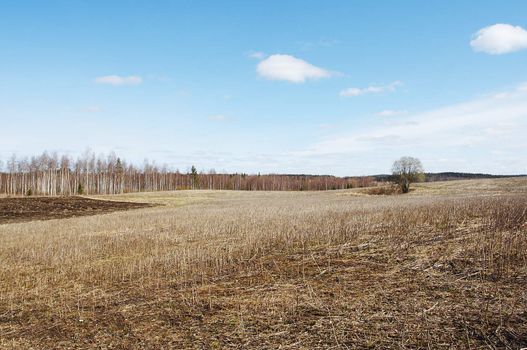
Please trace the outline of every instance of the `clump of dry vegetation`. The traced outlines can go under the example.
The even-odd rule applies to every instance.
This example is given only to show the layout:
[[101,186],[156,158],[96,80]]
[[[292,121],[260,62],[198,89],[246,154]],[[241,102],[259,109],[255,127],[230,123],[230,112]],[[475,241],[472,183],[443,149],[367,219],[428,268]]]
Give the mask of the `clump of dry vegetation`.
[[162,206],[89,217],[0,225],[0,348],[109,348],[245,349],[414,348],[497,348],[516,349],[527,344],[527,203],[526,178],[493,180],[488,190],[467,191],[435,190],[434,184],[421,185],[408,196],[351,196],[352,191],[320,192],[183,192],[111,197],[166,204]]
[[374,187],[369,187],[361,191],[362,193],[370,195],[393,195],[400,194],[402,193],[400,188],[396,185],[384,184],[385,185],[381,185]]

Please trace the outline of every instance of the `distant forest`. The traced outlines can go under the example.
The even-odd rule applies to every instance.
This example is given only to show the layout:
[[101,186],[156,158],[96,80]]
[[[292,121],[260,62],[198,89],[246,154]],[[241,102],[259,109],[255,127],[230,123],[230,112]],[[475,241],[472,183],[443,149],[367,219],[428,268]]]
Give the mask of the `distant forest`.
[[198,171],[194,166],[188,172],[182,172],[147,162],[140,166],[129,163],[112,153],[108,156],[96,156],[89,152],[74,160],[66,155],[59,156],[55,153],[51,154],[44,152],[41,156],[19,159],[12,155],[5,165],[0,164],[0,194],[9,195],[49,195],[54,196],[92,194],[115,194],[152,191],[166,191],[192,189],[265,191],[295,191],[332,190],[371,186],[374,181],[372,177],[350,177],[344,178],[326,175],[317,176],[313,175],[246,174],[242,173],[222,174],[214,170]]
[[[75,160],[68,156],[45,152],[41,155],[29,158],[19,158],[12,156],[4,165],[0,160],[0,195],[49,195],[56,196],[106,194],[115,194],[152,191],[166,191],[192,189],[264,191],[312,191],[345,189],[370,186],[391,181],[391,175],[382,175],[351,177],[340,177],[325,175],[271,174],[216,173],[216,170],[198,171],[194,166],[188,172],[182,172],[147,162],[140,166],[129,163],[112,153],[107,156],[96,156],[92,153],[87,152]],[[506,177],[494,175],[447,172],[443,173],[426,173],[426,181],[439,181],[464,179]]]

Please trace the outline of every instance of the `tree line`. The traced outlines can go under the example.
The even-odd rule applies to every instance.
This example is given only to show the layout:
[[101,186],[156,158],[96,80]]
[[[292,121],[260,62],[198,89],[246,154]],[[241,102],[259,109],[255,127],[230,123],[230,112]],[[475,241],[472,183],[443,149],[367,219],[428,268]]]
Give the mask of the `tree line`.
[[187,172],[174,171],[147,161],[140,167],[127,162],[113,154],[96,156],[91,152],[86,152],[75,160],[68,156],[44,152],[43,154],[29,158],[17,158],[14,154],[6,163],[0,162],[0,195],[45,195],[56,196],[106,194],[118,194],[134,192],[165,191],[192,189],[227,190],[274,191],[331,190],[370,186],[374,179],[370,177],[339,177],[324,175],[319,176],[307,175],[251,174],[235,173],[231,174],[217,173],[213,170],[206,172],[197,170],[194,166]]

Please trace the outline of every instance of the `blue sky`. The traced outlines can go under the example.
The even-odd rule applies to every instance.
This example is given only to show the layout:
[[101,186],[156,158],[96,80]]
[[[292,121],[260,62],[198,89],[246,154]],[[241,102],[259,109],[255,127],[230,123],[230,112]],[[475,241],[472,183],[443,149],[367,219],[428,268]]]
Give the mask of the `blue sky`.
[[388,172],[394,159],[404,155],[418,156],[428,171],[460,171],[520,174],[527,173],[527,2],[523,1],[227,1],[4,1],[0,2],[0,160],[14,153],[24,157],[48,150],[77,156],[89,147],[96,153],[112,151],[139,164],[146,158],[184,170],[194,163],[199,169],[225,171],[358,175]]

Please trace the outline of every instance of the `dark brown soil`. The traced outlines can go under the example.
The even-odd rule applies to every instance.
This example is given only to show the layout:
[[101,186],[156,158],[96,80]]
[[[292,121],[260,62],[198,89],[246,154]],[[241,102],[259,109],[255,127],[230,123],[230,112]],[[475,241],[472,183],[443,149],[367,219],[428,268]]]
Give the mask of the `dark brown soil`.
[[93,215],[117,211],[148,207],[152,205],[151,204],[98,200],[80,197],[36,197],[30,198],[0,198],[0,224],[38,220],[45,220],[80,216]]

